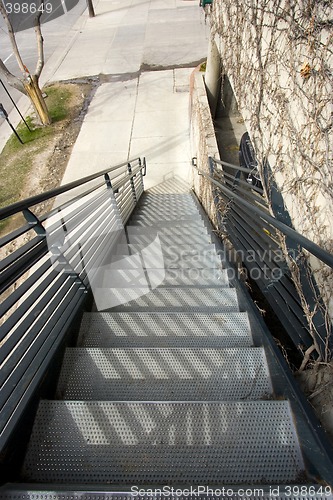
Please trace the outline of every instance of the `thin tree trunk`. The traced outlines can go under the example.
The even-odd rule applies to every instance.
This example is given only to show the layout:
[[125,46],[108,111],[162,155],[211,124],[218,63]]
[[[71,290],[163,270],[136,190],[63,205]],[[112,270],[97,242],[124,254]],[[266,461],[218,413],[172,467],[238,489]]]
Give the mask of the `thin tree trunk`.
[[27,79],[24,83],[25,90],[31,101],[35,109],[37,116],[40,118],[42,125],[50,125],[52,121],[41,91],[39,87],[38,77],[35,75],[31,75],[29,79]]

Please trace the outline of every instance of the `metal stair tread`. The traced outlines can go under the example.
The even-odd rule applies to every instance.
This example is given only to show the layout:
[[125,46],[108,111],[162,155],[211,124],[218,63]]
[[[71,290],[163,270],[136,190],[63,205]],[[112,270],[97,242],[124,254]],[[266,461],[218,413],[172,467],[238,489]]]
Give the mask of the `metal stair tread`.
[[202,233],[200,234],[182,234],[184,233],[163,234],[162,232],[156,233],[153,232],[152,234],[146,234],[142,233],[139,235],[128,233],[128,242],[131,244],[139,245],[142,247],[147,245],[151,243],[156,238],[157,234],[162,245],[185,244],[208,244],[212,242],[210,236]]
[[163,402],[145,403],[48,401],[40,403],[23,469],[23,477],[27,480],[64,483],[73,482],[139,484],[189,483],[196,484],[255,483],[259,484],[292,483],[304,472],[304,466],[292,419],[289,403],[285,401],[215,402]]
[[168,227],[178,227],[183,228],[184,226],[205,228],[206,227],[205,223],[203,219],[195,218],[188,218],[190,217],[180,219],[176,218],[164,220],[158,219],[160,218],[154,219],[148,219],[144,217],[140,218],[134,217],[130,219],[130,225],[133,225],[147,227],[155,227],[159,228]]
[[96,288],[94,291],[94,297],[99,310],[103,310],[112,309],[113,311],[138,310],[164,311],[168,310],[179,311],[201,311],[205,312],[212,311],[218,312],[229,311],[238,311],[239,309],[236,290],[232,288],[221,287],[209,288],[211,287],[183,288],[178,287],[170,288],[157,288],[153,290],[139,288]]
[[215,287],[213,286],[224,287],[229,287],[229,283],[227,270],[218,268],[207,268],[203,269],[197,268],[150,268],[148,272],[141,272],[137,269],[118,269],[112,270],[107,268],[103,270],[103,275],[101,279],[101,283],[102,287],[123,287],[130,286],[135,288],[149,286],[150,288],[171,287],[196,287],[200,286]]
[[148,250],[144,253],[139,252],[132,255],[116,254],[116,253],[111,257],[111,261],[102,268],[105,270],[141,270],[145,269],[149,270],[158,269],[197,269],[201,270],[210,269],[215,269],[222,270],[222,261],[216,256],[199,256],[201,257],[191,256],[182,258],[176,254],[173,256],[168,255],[161,252],[153,252]]
[[272,392],[267,364],[263,348],[254,347],[246,348],[89,348],[67,348],[65,354],[57,390],[57,399],[80,400],[151,401],[156,400],[171,401],[192,401],[198,399],[202,401],[248,400],[267,398]]
[[81,324],[78,345],[90,347],[107,347],[146,346],[157,347],[188,346],[193,347],[198,346],[213,347],[211,346],[226,347],[251,346],[253,342],[247,313],[241,312],[209,313],[139,312],[117,312],[110,313],[96,312],[94,313],[84,313]]
[[187,234],[191,235],[193,234],[198,235],[202,234],[209,235],[207,227],[191,223],[185,225],[168,225],[164,227],[156,226],[158,227],[143,226],[133,225],[130,223],[126,225],[126,230],[129,235],[136,235],[147,234],[151,235],[156,234],[161,234],[165,235],[172,234],[170,235],[178,234],[182,235]]
[[109,260],[109,264],[104,268],[117,269],[157,268],[179,268],[183,269],[196,268],[202,269],[207,268],[222,268],[222,263],[214,244],[201,244],[170,246],[162,246],[158,240],[156,240],[148,246],[142,248],[140,245],[124,244],[118,244]]

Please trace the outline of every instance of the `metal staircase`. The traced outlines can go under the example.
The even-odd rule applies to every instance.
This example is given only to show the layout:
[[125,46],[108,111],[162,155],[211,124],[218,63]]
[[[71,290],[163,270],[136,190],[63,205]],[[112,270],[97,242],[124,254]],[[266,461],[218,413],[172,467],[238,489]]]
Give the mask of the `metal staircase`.
[[[213,498],[216,488],[229,487],[228,498],[242,498],[247,487],[247,498],[270,498],[273,488],[316,482],[318,460],[322,457],[286,375],[282,370],[270,341],[259,335],[260,321],[253,323],[243,296],[229,281],[227,268],[221,248],[216,247],[214,234],[194,195],[179,183],[170,181],[150,190],[143,195],[122,236],[102,267],[94,288],[95,310],[83,314],[77,345],[66,349],[54,400],[40,400],[19,483],[6,486],[0,492],[0,499],[64,500],[131,499],[141,488],[140,498],[162,497],[148,492],[175,486],[188,494],[177,494],[177,498]],[[310,495],[303,489],[303,497],[332,498],[331,491],[318,484]],[[322,469],[328,478],[330,468],[325,464]],[[289,499],[300,496],[292,490]],[[281,494],[275,494],[274,498],[286,498]]]
[[[253,344],[246,312],[240,312],[236,290],[229,287],[226,274],[192,194],[185,192],[171,194],[167,192],[147,193],[127,228],[127,235],[131,235],[129,246],[121,242],[108,268],[131,278],[141,258],[141,252],[157,233],[160,237],[166,274],[160,286],[145,293],[145,288],[118,288],[113,290],[107,285],[111,280],[105,275],[103,287],[95,291],[107,308],[109,293],[117,293],[123,302],[105,312],[92,312],[84,314],[78,346],[66,350],[57,392],[58,400],[45,400],[40,403],[23,469],[23,479],[29,482],[75,485],[81,483],[128,486],[133,485],[170,484],[285,484],[296,483],[304,474],[304,465],[289,403],[283,400],[274,400],[264,349]],[[124,302],[134,292],[140,297]]]

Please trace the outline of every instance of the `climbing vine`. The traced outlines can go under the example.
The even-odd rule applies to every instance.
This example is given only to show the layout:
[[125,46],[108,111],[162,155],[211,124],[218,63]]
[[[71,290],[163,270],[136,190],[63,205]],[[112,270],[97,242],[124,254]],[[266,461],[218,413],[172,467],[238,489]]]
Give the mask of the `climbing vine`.
[[[241,112],[251,136],[258,158],[261,172],[266,159],[269,163],[272,174],[279,187],[295,228],[329,252],[333,252],[333,167],[332,163],[333,133],[332,125],[333,9],[332,2],[324,0],[215,0],[210,16],[211,31],[220,50],[223,68],[231,83]],[[315,352],[318,360],[329,361],[328,338],[332,328],[333,282],[332,270],[312,259],[304,251],[301,258],[291,259],[282,237],[281,241],[296,288],[299,293],[314,345],[304,355],[304,367],[309,359],[309,355]],[[306,258],[310,263],[318,287],[312,286],[317,298],[314,305],[310,306],[304,293],[297,263]],[[327,338],[324,351],[318,347],[318,332],[312,318],[320,308],[325,319]],[[265,193],[270,204],[269,188]]]

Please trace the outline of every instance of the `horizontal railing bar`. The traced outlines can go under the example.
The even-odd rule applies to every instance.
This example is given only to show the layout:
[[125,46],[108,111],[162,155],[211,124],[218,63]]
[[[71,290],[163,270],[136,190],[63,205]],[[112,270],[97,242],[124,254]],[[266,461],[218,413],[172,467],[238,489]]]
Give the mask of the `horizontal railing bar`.
[[[241,179],[239,179],[235,180],[235,177],[230,174],[226,173],[228,172],[223,172],[225,179],[226,177],[226,182],[228,182],[232,181],[235,188],[237,187],[237,191],[239,191],[245,194],[251,198],[254,199],[260,203],[265,203],[265,199],[261,196],[263,194],[263,189],[258,188]],[[259,196],[257,196],[250,191],[255,191]],[[220,173],[219,171],[216,173]]]
[[7,268],[12,264],[23,256],[25,255],[39,243],[44,238],[35,234],[34,238],[24,244],[16,250],[15,250],[0,261],[0,275]]
[[[6,327],[3,332],[7,334],[12,330],[15,325],[28,311],[37,301],[39,297],[47,287],[56,281],[60,281],[60,285],[66,281],[66,275],[60,275],[54,270],[52,270],[39,286],[35,289],[17,310],[11,316],[8,321],[5,322],[2,328]],[[25,329],[19,328],[11,334],[7,340],[3,344],[0,351],[0,363],[1,365],[17,344],[19,344],[24,334],[31,326],[35,319],[32,315],[28,315],[24,321]],[[60,286],[58,282],[56,286]]]
[[[103,233],[98,234],[96,238],[94,238],[91,244],[91,238],[97,231],[98,233],[99,226],[96,226],[90,234],[89,239],[82,242],[83,243],[78,250],[77,245],[73,244],[73,248],[69,249],[69,251],[65,253],[65,256],[69,261],[71,265],[77,271],[77,267],[81,265],[80,274],[87,266],[89,256],[91,252],[94,248],[96,244],[104,234],[104,240],[110,236],[107,232],[108,228],[116,227],[116,223],[115,219],[111,219],[108,224]],[[88,246],[87,250],[85,247]]]
[[[288,324],[287,328],[288,334],[291,338],[295,345],[299,345],[301,341],[307,344],[308,348],[312,342],[304,324],[297,319],[294,314],[287,314],[292,311],[290,311],[285,301],[281,298],[281,294],[277,292],[275,285],[274,283],[274,288],[276,291],[276,293],[272,293],[268,294],[264,292],[265,296],[270,304],[275,311],[276,306],[279,310],[279,314],[283,316],[285,320]],[[231,225],[229,232],[231,236],[230,239],[235,244],[238,244],[245,252],[246,248],[242,242],[243,241],[233,234],[234,230]],[[260,289],[265,290],[266,284],[259,276],[256,280]],[[307,336],[307,341],[301,338],[299,333],[300,327],[305,332]],[[254,262],[253,264],[248,266],[251,273],[252,269],[256,270],[257,268]]]
[[307,250],[320,260],[333,269],[333,255],[329,253],[310,240],[293,229],[270,215],[269,215],[259,208],[246,201],[229,189],[224,186],[219,182],[212,178],[210,175],[196,167],[192,167],[196,170],[203,176],[209,180],[232,198],[236,199],[238,202],[256,213],[267,222]]
[[26,224],[16,229],[11,232],[0,238],[0,248],[4,247],[5,246],[20,236],[30,231],[32,228],[31,224],[26,223]]
[[[235,170],[244,172],[248,173],[252,173],[250,172],[256,169],[255,168],[251,169],[247,168],[248,167],[243,167],[236,165],[220,160],[210,157],[213,162],[217,164],[231,168]],[[196,168],[195,166],[194,168]]]
[[21,277],[25,272],[29,271],[34,264],[47,253],[48,249],[47,248],[46,240],[42,239],[26,254],[22,256],[3,271],[1,275],[0,294],[7,290],[11,285],[15,283],[17,279]]
[[103,191],[100,193],[96,194],[88,200],[82,201],[82,205],[80,205],[73,209],[68,213],[63,210],[63,206],[61,206],[52,215],[48,220],[48,224],[46,228],[45,227],[46,231],[50,236],[56,233],[62,225],[62,221],[63,219],[66,226],[70,222],[72,228],[73,221],[80,216],[82,217],[84,213],[89,213],[98,206],[101,200],[107,199],[108,195],[107,191]]
[[[27,334],[18,345],[16,351],[16,357],[12,356],[3,364],[0,377],[1,393],[1,398],[5,400],[8,398],[13,389],[13,387],[18,381],[25,371],[26,366],[30,364],[36,353],[46,340],[43,331],[49,320],[51,315],[56,312],[64,297],[71,289],[75,285],[74,280],[69,278],[61,282],[59,289],[57,285],[57,280],[55,280],[53,285],[48,292],[39,302],[41,308],[40,315],[36,318],[25,318]],[[44,314],[45,308],[49,310],[48,315]],[[60,293],[54,293],[58,289]]]
[[[85,293],[81,290],[73,287],[72,291],[67,295],[68,301],[60,306],[58,311],[57,318],[52,318],[51,323],[55,325],[59,322],[59,318],[66,318],[59,331],[55,334],[51,329],[51,334],[53,337],[53,341],[41,363],[39,364],[32,362],[24,379],[24,385],[18,397],[14,391],[2,410],[3,418],[1,421],[0,449],[4,448],[13,431],[20,419],[24,410],[32,395],[33,395],[49,365],[50,361],[63,338],[64,335],[74,318],[86,297]],[[70,311],[67,313],[67,308]]]
[[[280,248],[276,239],[277,237],[275,228],[272,228],[272,226],[264,221],[260,220],[260,224],[258,223],[258,219],[256,219],[249,214],[249,211],[244,210],[239,204],[235,203],[232,208],[234,213],[237,214],[240,219],[246,224],[250,224],[250,227],[253,228],[261,239],[268,245],[272,243],[274,244],[276,249]],[[274,234],[271,232],[274,231]]]
[[[16,289],[0,304],[0,318],[4,316],[11,308],[29,289],[51,266],[50,260],[48,259]],[[1,328],[0,337],[0,341],[7,335],[5,327],[12,317],[12,314]],[[16,320],[13,325],[9,329],[9,331],[16,322]]]
[[[300,312],[299,317],[303,318],[304,315],[298,295],[299,294],[295,294],[295,289],[290,282],[283,286],[290,297],[290,299],[293,303],[297,304],[297,307]],[[239,238],[244,242],[242,246],[246,249],[245,254],[247,250],[247,245],[251,247],[255,250],[253,243],[257,243],[248,232],[240,232],[237,226],[233,225],[234,229],[239,234]],[[263,263],[271,272],[278,267],[278,268],[282,270],[285,268],[278,266],[277,262],[272,262],[268,259],[264,260],[261,260],[259,255],[255,254],[254,259],[258,268],[262,268]],[[249,260],[244,262],[245,266],[248,267],[251,262],[253,261]],[[272,279],[267,277],[268,285],[272,283]],[[281,294],[282,298],[285,300],[286,298]],[[273,280],[274,282],[277,280]]]
[[[101,181],[99,184],[95,184],[94,186],[87,190],[82,193],[77,194],[76,196],[58,205],[53,208],[48,212],[39,216],[39,221],[42,223],[50,219],[59,212],[59,208],[62,211],[70,207],[78,201],[101,188],[105,187],[105,181]],[[95,198],[90,198],[89,201]],[[98,197],[98,194],[94,195]]]
[[[86,230],[98,225],[98,220],[101,219],[102,215],[106,213],[110,210],[109,199],[106,192],[104,198],[100,200],[100,204],[96,203],[93,214],[95,219],[91,220],[88,216],[90,210],[86,208],[81,212],[76,213],[73,218],[67,218],[64,214],[64,221],[60,220],[58,227],[49,233],[49,243],[57,243],[57,237],[62,235],[69,238],[71,245],[83,237]],[[81,236],[75,235],[76,231],[79,231]],[[60,249],[63,245],[61,243],[59,247]]]
[[[1,437],[1,441],[3,438],[2,433],[9,420],[22,404],[22,400],[31,386],[32,381],[37,377],[38,381],[45,371],[41,369],[42,365],[46,368],[49,361],[54,355],[54,345],[61,341],[60,333],[64,331],[67,321],[59,331],[55,331],[55,327],[61,318],[63,318],[64,312],[68,309],[75,311],[72,301],[79,292],[79,302],[82,303],[84,296],[74,284],[67,292],[68,301],[60,302],[55,314],[49,321],[47,325],[48,329],[48,335],[45,335],[45,330],[38,337],[38,342],[33,343],[34,352],[30,352],[28,363],[21,367],[21,376],[15,371],[11,373],[11,378],[15,374],[9,385],[16,390],[8,392],[9,396],[2,406],[1,413],[0,427]],[[35,331],[41,331],[38,327]],[[39,371],[40,377],[37,376]]]
[[[12,204],[4,208],[0,209],[0,220],[4,219],[10,216],[27,209],[33,206],[67,192],[75,188],[87,183],[104,175],[113,172],[122,167],[127,166],[128,163],[132,163],[139,160],[139,157],[134,159],[120,164],[116,166],[105,169],[96,173],[66,184],[57,188],[55,188],[46,192],[26,199]],[[139,163],[139,170],[143,168]]]

